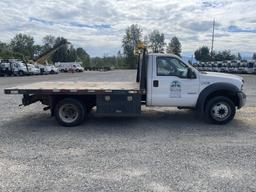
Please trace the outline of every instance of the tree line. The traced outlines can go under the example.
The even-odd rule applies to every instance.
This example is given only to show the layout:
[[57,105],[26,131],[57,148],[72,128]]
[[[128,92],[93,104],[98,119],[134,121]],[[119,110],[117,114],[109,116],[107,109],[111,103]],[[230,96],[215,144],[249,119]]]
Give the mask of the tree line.
[[[25,61],[36,60],[42,53],[46,52],[59,44],[64,41],[68,41],[63,37],[56,37],[49,35],[43,37],[41,45],[36,44],[33,37],[29,35],[23,34],[17,34],[11,39],[9,43],[0,42],[0,59],[14,59],[12,58],[19,59]],[[76,48],[71,44],[67,44],[62,46],[56,51],[51,55],[47,61],[48,63],[63,62],[72,62],[76,61],[78,62],[82,62],[84,67],[105,67],[124,68],[128,68],[125,63],[124,58],[120,51],[117,54],[117,56],[113,56],[95,57],[91,58],[84,48],[80,47]]]
[[[46,36],[42,39],[42,45],[35,44],[34,38],[32,36],[20,33],[14,36],[10,41],[10,43],[0,43],[0,59],[7,59],[14,58],[23,60],[27,61],[32,60],[36,60],[39,55],[47,51],[60,44],[60,42],[67,41],[64,37],[55,37],[50,35]],[[59,62],[67,62],[76,61],[83,62],[84,65],[88,65],[90,62],[90,57],[88,53],[84,49],[80,47],[76,48],[72,45],[65,45],[61,47],[50,56],[48,62],[52,63]]]
[[[231,51],[229,50],[217,51],[219,52],[213,51],[211,52],[209,48],[207,46],[203,46],[199,48],[194,52],[195,59],[198,61],[206,62],[207,61],[216,61],[233,60],[242,60],[242,57],[240,53],[238,51],[237,55],[231,53]],[[256,60],[256,53],[254,53],[252,57],[253,60]]]

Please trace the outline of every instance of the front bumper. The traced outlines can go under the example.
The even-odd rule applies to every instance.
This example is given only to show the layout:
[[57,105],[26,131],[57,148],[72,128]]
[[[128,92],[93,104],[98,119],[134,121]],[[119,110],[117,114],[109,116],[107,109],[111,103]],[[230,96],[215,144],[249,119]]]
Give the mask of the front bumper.
[[242,108],[246,103],[246,97],[245,93],[241,92],[238,92],[237,95],[239,99],[238,103],[239,101],[238,105],[238,109]]

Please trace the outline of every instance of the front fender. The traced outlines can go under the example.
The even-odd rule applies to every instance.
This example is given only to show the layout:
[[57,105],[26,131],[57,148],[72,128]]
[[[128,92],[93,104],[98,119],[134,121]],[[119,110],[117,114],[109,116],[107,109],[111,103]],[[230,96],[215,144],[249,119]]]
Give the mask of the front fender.
[[212,94],[219,92],[223,92],[223,96],[225,96],[225,93],[229,95],[233,95],[236,96],[239,91],[239,90],[235,85],[228,83],[215,83],[208,86],[200,92],[199,97],[198,96],[196,107],[201,113],[203,116],[205,105],[207,101],[208,96],[210,96]]

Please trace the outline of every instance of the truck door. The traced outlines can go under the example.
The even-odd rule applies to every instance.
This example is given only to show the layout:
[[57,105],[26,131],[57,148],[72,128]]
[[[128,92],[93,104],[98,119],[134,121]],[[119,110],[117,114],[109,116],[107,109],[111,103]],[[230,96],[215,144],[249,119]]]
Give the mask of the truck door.
[[152,83],[152,105],[155,106],[174,106],[172,107],[179,106],[194,107],[196,103],[199,93],[199,77],[192,78],[188,78],[189,65],[188,66],[180,60],[174,57],[158,56],[153,56],[156,57],[152,60],[156,62],[153,64]]

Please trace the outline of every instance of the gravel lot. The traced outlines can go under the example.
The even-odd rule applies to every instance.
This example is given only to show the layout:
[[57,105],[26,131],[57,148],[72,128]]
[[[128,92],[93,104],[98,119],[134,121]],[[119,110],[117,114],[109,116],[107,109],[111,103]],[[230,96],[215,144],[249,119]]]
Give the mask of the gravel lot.
[[256,89],[256,75],[243,75],[246,82],[246,92],[248,96],[247,106],[239,111],[234,121],[225,126],[208,125],[196,118],[195,114],[188,110],[181,110],[162,108],[145,109],[141,117],[135,118],[102,118],[96,117],[92,114],[84,125],[73,128],[66,128],[58,126],[54,119],[49,116],[49,112],[43,112],[41,104],[35,104],[24,108],[19,106],[22,97],[18,95],[3,95],[3,88],[39,81],[79,81],[83,80],[90,81],[129,81],[135,79],[135,71],[112,71],[110,72],[88,72],[77,74],[65,74],[42,76],[0,78],[0,176],[0,191],[57,191],[61,192],[82,191],[176,191],[226,191],[251,192],[256,191]]

